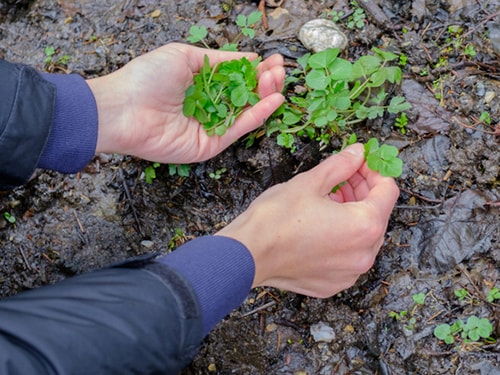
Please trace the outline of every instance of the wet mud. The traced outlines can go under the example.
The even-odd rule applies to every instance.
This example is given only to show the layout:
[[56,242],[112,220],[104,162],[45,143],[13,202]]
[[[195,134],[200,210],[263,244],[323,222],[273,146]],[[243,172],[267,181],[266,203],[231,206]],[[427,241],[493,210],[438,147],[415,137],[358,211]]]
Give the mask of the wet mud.
[[[182,374],[500,374],[500,300],[488,301],[489,292],[500,285],[500,187],[499,183],[500,45],[500,7],[498,1],[441,0],[436,2],[380,0],[359,4],[366,16],[364,28],[351,30],[340,23],[350,42],[344,56],[354,59],[379,46],[407,56],[402,87],[395,88],[411,102],[406,135],[393,126],[394,116],[370,121],[355,129],[361,139],[376,137],[399,148],[404,162],[403,175],[397,180],[402,192],[389,226],[386,241],[373,269],[363,276],[354,287],[324,301],[263,287],[252,291],[243,305],[221,322],[205,340],[196,359]],[[242,140],[209,162],[191,165],[190,177],[171,176],[167,164],[159,167],[152,185],[145,182],[144,170],[150,163],[126,156],[100,154],[80,173],[73,176],[38,170],[29,183],[11,192],[0,192],[0,287],[4,297],[100,267],[133,256],[156,251],[167,252],[192,237],[213,233],[239,215],[262,190],[316,164],[332,150],[320,151],[314,143],[301,143],[293,155],[277,146],[272,138],[260,138],[248,149]],[[171,41],[185,41],[190,25],[207,26],[210,46],[217,48],[236,35],[235,16],[257,10],[259,1],[159,1],[155,0],[11,1],[0,3],[0,58],[33,66],[43,71],[80,74],[88,78],[114,71],[133,58]],[[324,17],[333,9],[345,11],[345,21],[355,8],[349,1],[319,1],[287,0],[266,2],[267,29],[259,28],[254,39],[242,41],[242,48],[265,56],[281,52],[290,67],[306,51],[297,38],[299,27],[311,18]],[[473,315],[493,323],[492,340],[473,343],[458,337],[454,345],[447,345],[432,334],[436,325],[464,320]],[[426,302],[417,305],[413,296],[424,292]],[[3,218],[5,211],[17,219],[13,225]],[[54,47],[54,54],[48,63],[45,47]],[[460,300],[454,292],[465,288],[468,295]],[[217,179],[210,175],[226,167]],[[489,113],[489,122],[480,116]]]

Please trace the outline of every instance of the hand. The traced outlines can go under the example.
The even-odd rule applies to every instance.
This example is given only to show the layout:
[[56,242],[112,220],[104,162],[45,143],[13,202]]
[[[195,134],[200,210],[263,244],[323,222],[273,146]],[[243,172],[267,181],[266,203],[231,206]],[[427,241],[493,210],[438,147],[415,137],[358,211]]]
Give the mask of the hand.
[[[311,170],[296,176],[288,182],[272,187],[253,202],[247,210],[217,234],[236,239],[246,245],[254,258],[256,270],[253,286],[270,286],[316,297],[328,297],[353,285],[360,275],[370,269],[383,242],[388,220],[399,194],[399,190],[392,178],[383,177],[369,169],[364,162],[362,145],[356,144],[329,158]],[[347,181],[335,194],[331,193],[333,187]]]
[[244,112],[224,136],[207,136],[201,125],[193,118],[186,118],[182,111],[186,88],[192,83],[193,75],[198,72],[203,65],[204,55],[208,55],[211,65],[225,60],[238,59],[244,56],[253,60],[257,55],[253,53],[227,52],[204,49],[182,44],[172,43],[135,59],[121,69],[109,75],[87,81],[97,101],[99,123],[97,152],[129,154],[153,161],[168,163],[187,163],[201,161],[211,158],[226,148],[242,135],[256,128],[280,106],[284,99],[280,92],[283,87],[285,74],[283,66],[283,58],[279,55],[274,55],[259,64],[258,69],[259,84],[258,91],[261,101]]

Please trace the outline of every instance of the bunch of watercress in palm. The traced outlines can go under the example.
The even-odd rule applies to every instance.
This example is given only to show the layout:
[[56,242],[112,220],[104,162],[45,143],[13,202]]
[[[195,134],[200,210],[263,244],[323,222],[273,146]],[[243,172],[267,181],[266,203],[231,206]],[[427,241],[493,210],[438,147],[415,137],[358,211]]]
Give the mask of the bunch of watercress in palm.
[[202,124],[208,135],[223,135],[229,127],[233,125],[236,119],[243,111],[245,107],[256,104],[259,100],[259,96],[255,91],[257,84],[257,67],[261,58],[251,61],[244,57],[238,60],[225,61],[211,66],[208,56],[205,55],[204,64],[199,73],[194,76],[194,83],[187,89],[183,107],[183,112],[186,117],[194,117]]

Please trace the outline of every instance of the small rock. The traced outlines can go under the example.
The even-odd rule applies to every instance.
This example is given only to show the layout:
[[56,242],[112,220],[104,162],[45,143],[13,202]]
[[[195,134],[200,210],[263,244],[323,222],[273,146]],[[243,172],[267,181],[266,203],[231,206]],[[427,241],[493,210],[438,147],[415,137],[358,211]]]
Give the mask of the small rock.
[[143,240],[142,242],[141,240],[141,245],[149,249],[150,247],[151,249],[154,245],[154,242],[149,240]]
[[312,50],[313,52],[317,52],[325,50],[329,48],[338,48],[342,50],[346,48],[348,40],[344,33],[340,30],[334,22],[326,19],[315,19],[310,21],[309,21],[302,26],[299,32],[299,39],[306,48]]
[[488,104],[495,98],[496,94],[494,91],[489,91],[485,93],[484,100],[485,103]]
[[322,322],[319,323],[311,326],[310,328],[310,332],[316,342],[325,342],[329,343],[335,339],[335,334],[334,329]]

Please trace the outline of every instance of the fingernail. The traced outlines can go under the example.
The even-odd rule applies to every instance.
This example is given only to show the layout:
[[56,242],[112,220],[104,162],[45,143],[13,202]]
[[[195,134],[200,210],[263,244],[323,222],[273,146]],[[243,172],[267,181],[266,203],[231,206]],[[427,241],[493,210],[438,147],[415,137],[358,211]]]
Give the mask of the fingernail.
[[344,151],[357,156],[363,154],[364,154],[364,148],[362,144],[358,143],[351,145],[344,149]]

